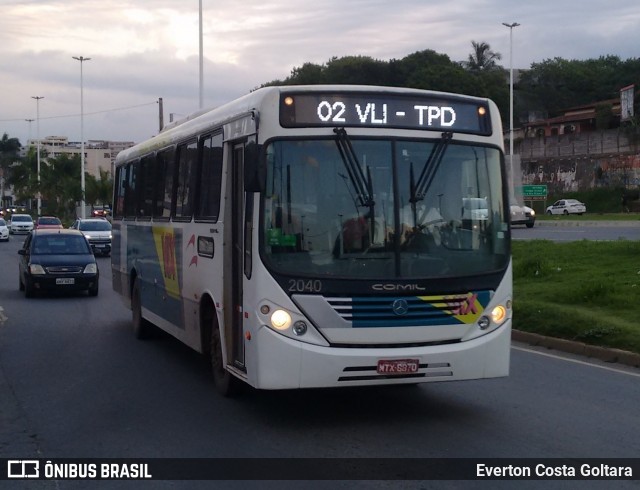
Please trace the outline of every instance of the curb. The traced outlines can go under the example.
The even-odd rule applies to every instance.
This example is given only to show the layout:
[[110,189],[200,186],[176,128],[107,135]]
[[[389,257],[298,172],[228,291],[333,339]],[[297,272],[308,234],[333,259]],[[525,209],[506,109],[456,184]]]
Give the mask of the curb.
[[640,367],[640,354],[622,350],[595,346],[579,342],[545,336],[538,334],[516,330],[512,330],[512,340],[530,344],[531,345],[544,347],[551,349],[597,359],[609,363],[618,363],[633,367]]
[[569,227],[573,226],[578,227],[582,226],[611,227],[640,227],[640,219],[636,220],[622,220],[618,221],[614,220],[608,221],[600,221],[598,220],[590,221],[554,219],[546,219],[544,220],[536,220],[535,226],[546,227]]

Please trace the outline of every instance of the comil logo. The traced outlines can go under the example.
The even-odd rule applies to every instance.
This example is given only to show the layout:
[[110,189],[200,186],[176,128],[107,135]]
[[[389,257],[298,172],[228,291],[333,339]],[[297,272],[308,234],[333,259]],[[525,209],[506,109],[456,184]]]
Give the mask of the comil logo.
[[40,474],[39,469],[39,461],[35,460],[8,460],[7,465],[7,474],[8,478],[17,478],[21,479],[28,478],[39,478]]

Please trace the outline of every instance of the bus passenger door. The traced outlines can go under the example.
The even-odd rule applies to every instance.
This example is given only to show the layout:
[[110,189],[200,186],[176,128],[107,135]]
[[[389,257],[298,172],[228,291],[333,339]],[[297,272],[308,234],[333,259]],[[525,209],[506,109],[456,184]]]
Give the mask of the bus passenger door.
[[243,182],[244,144],[234,144],[231,150],[231,163],[228,175],[228,190],[227,208],[225,212],[225,242],[229,248],[225,254],[225,297],[225,338],[227,350],[228,363],[242,370],[245,370],[243,319],[244,315],[243,308],[244,235],[245,197]]

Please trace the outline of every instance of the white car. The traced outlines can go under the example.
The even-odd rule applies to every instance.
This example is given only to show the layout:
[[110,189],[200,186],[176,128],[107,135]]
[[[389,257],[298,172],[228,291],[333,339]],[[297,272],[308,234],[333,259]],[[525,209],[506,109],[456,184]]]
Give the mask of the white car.
[[9,229],[8,229],[6,221],[4,219],[0,218],[0,241],[8,241],[9,239]]
[[462,215],[462,220],[484,221],[488,220],[489,216],[488,204],[486,198],[463,198]]
[[22,233],[29,234],[34,228],[34,224],[33,220],[31,216],[27,214],[13,214],[10,219],[8,226],[11,234]]
[[583,203],[575,199],[562,199],[557,201],[546,209],[546,214],[552,215],[563,214],[561,215],[576,214],[581,215],[586,212],[586,205]]
[[511,211],[511,225],[519,225],[524,224],[528,228],[532,228],[535,223],[535,211],[531,208],[527,206],[511,205],[510,209]]
[[70,228],[76,229],[82,232],[89,242],[95,254],[106,255],[110,255],[112,243],[112,226],[110,222],[103,218],[88,218],[84,219],[77,219],[76,221]]

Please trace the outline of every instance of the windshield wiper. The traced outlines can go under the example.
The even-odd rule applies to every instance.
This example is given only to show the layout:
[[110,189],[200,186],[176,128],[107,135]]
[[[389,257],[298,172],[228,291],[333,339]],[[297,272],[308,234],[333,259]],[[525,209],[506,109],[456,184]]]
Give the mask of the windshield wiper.
[[351,182],[354,187],[356,195],[360,206],[372,208],[374,205],[371,175],[367,166],[367,177],[363,172],[349,138],[344,128],[334,128],[334,133],[336,133],[336,141],[341,157],[349,175]]
[[344,128],[333,128],[336,135],[336,144],[354,189],[359,207],[369,207],[370,233],[371,242],[375,236],[375,202],[373,198],[373,188],[371,175],[369,167],[367,166],[366,176],[362,169],[347,133]]
[[410,169],[410,201],[415,211],[415,206],[417,202],[424,200],[427,191],[431,185],[436,173],[453,135],[453,132],[443,132],[441,138],[433,147],[424,165],[417,182],[415,182],[412,165]]

